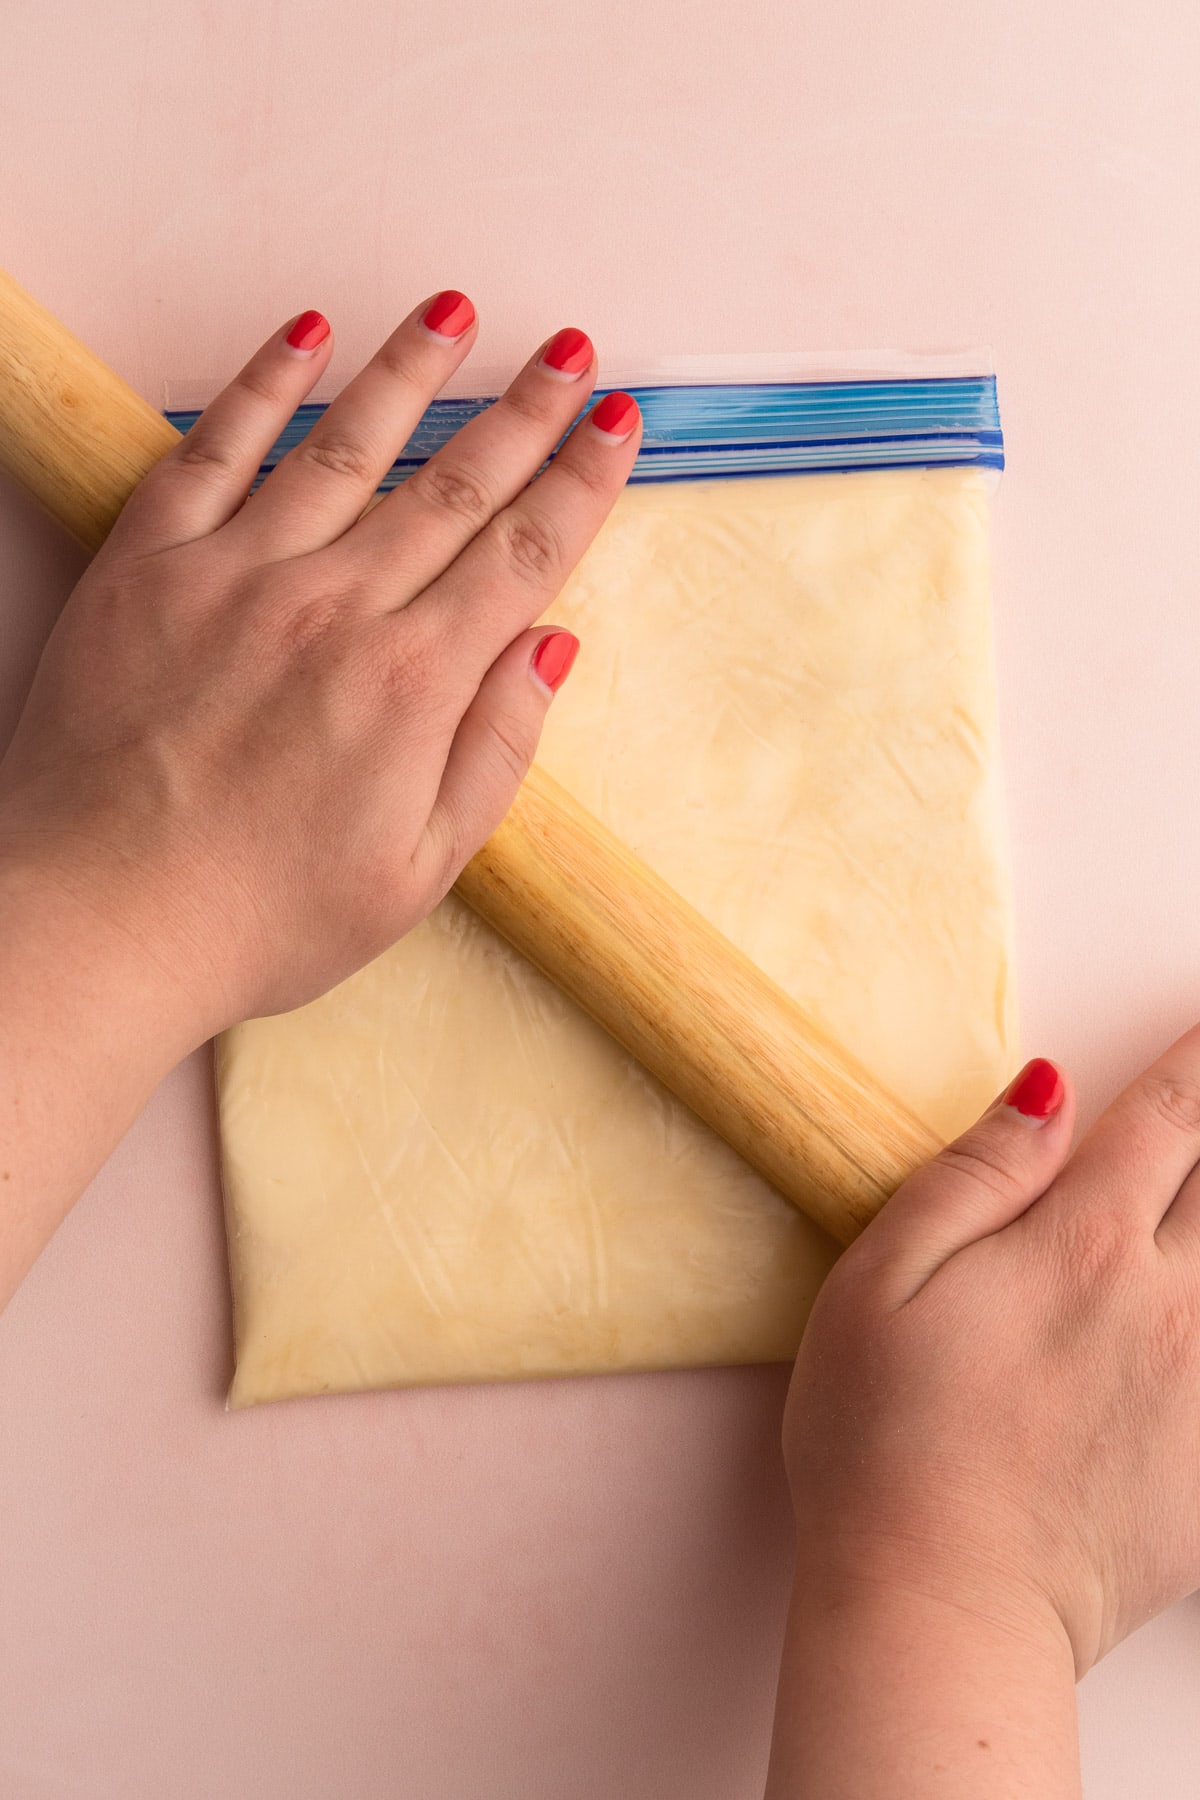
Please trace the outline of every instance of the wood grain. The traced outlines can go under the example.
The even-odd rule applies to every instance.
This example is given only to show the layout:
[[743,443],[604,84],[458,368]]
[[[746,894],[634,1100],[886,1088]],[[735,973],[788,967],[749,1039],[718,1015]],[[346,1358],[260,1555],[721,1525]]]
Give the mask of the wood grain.
[[181,436],[171,424],[6,273],[0,269],[0,465],[23,486],[89,551],[99,549],[133,488]]
[[508,817],[459,878],[458,892],[523,954],[560,986],[791,1201],[843,1243],[851,1240],[904,1177],[939,1148],[931,1133],[901,1103],[887,1094],[770,979],[538,767],[534,767]]
[[[939,1148],[934,1135],[756,967],[543,771],[534,767],[504,824],[460,876],[457,890],[476,911],[580,1005],[785,1196],[841,1242],[849,1242],[905,1176]],[[176,429],[11,278],[0,271],[0,464],[88,549],[98,549],[137,482],[180,439]]]

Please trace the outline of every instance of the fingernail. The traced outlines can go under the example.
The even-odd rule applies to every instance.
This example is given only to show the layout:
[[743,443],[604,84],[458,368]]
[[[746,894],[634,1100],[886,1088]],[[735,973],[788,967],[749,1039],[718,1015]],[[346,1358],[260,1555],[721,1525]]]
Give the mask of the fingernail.
[[556,631],[543,638],[534,652],[531,663],[531,669],[534,676],[553,693],[562,686],[574,665],[580,646],[578,638],[568,631]]
[[1061,1075],[1053,1063],[1044,1059],[1035,1059],[1025,1066],[1004,1096],[1004,1102],[1033,1123],[1044,1123],[1060,1111],[1065,1095],[1065,1086]]
[[328,320],[318,311],[308,310],[299,317],[286,336],[285,342],[290,348],[302,352],[310,352],[320,345],[328,336],[331,328]]
[[594,428],[606,438],[615,443],[623,441],[630,435],[636,424],[639,412],[638,403],[627,393],[618,391],[609,394],[602,398],[591,413],[589,421]]
[[562,379],[573,380],[590,367],[594,357],[593,345],[588,335],[576,328],[565,328],[557,333],[550,341],[543,352],[540,361],[547,370]]
[[476,316],[475,308],[469,298],[457,290],[444,290],[433,299],[421,317],[421,324],[433,334],[450,341],[460,338],[474,323]]

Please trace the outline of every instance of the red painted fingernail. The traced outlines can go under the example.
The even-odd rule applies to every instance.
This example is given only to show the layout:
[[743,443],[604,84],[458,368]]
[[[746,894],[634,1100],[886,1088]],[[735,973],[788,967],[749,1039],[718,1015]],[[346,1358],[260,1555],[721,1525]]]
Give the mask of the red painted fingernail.
[[433,299],[422,316],[421,323],[430,331],[449,340],[460,338],[476,320],[475,308],[469,298],[457,290],[444,290]]
[[552,692],[556,692],[562,686],[574,665],[580,646],[578,638],[568,631],[556,631],[543,638],[538,645],[532,657],[531,667],[534,674]]
[[1062,1077],[1053,1063],[1044,1059],[1035,1059],[1026,1066],[1015,1080],[1005,1095],[1005,1104],[1011,1106],[1025,1117],[1040,1121],[1048,1120],[1058,1112],[1065,1096],[1065,1087]]
[[329,334],[331,328],[327,319],[319,311],[309,310],[301,315],[288,333],[285,342],[294,349],[306,351],[316,348]]
[[624,392],[613,392],[601,399],[590,415],[590,422],[600,432],[616,441],[624,440],[633,430],[637,420],[639,408],[632,396]]
[[550,341],[543,352],[540,360],[545,367],[556,374],[573,379],[590,367],[594,357],[594,348],[587,334],[576,328],[565,328],[557,333]]

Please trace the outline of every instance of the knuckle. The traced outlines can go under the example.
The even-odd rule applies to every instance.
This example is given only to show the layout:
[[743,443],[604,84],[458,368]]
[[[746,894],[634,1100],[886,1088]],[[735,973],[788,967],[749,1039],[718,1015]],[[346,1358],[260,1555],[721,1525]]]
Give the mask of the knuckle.
[[406,389],[425,395],[425,385],[418,367],[414,362],[412,346],[390,341],[380,347],[373,360],[375,367]]
[[382,636],[363,650],[362,679],[376,704],[382,704],[388,712],[403,712],[407,730],[420,731],[422,721],[440,720],[444,704],[448,704],[446,693],[446,662],[444,649],[433,634],[410,629],[397,636]]
[[238,465],[238,459],[232,447],[204,432],[198,432],[195,426],[184,437],[174,453],[173,459],[178,467],[203,473],[224,473],[233,471]]
[[313,465],[321,470],[349,480],[356,485],[373,483],[376,475],[376,460],[367,444],[347,434],[315,433],[302,440],[292,453],[304,464]]
[[576,485],[590,498],[608,500],[614,491],[614,482],[608,470],[608,463],[602,466],[598,460],[590,456],[575,456],[563,455],[556,459],[554,465],[560,476]]
[[429,693],[436,683],[439,673],[444,671],[444,658],[442,648],[432,632],[409,629],[392,648],[386,659],[387,678],[392,689],[403,694]]
[[1143,1083],[1143,1097],[1153,1116],[1190,1136],[1200,1132],[1200,1082],[1183,1077],[1161,1074],[1152,1074],[1145,1077]]
[[284,650],[292,656],[302,657],[315,647],[324,645],[345,616],[345,606],[341,597],[324,596],[281,610],[279,636]]
[[542,378],[536,388],[531,385],[519,384],[509,389],[498,404],[522,423],[541,428],[547,427],[553,416],[553,398],[557,398],[557,389],[551,394],[545,391],[547,385]]
[[485,721],[488,746],[493,762],[518,783],[523,780],[528,770],[536,747],[535,736],[528,721],[513,714],[490,714]]
[[1073,1282],[1088,1288],[1111,1285],[1129,1265],[1134,1233],[1121,1212],[1099,1206],[1082,1204],[1066,1211],[1060,1220],[1057,1234],[1059,1258]]
[[989,1140],[985,1134],[977,1132],[947,1145],[938,1155],[936,1162],[1000,1198],[1009,1198],[1024,1186],[1022,1176],[1012,1165],[1002,1150]]
[[562,549],[557,529],[545,515],[524,511],[502,515],[495,523],[497,545],[508,568],[525,582],[541,584],[551,581],[562,564]]
[[1176,1383],[1183,1377],[1192,1373],[1200,1361],[1200,1334],[1197,1330],[1197,1310],[1193,1296],[1176,1294],[1156,1309],[1150,1324],[1148,1354],[1151,1378],[1157,1386]]
[[243,369],[234,379],[232,385],[235,390],[267,403],[272,406],[279,407],[285,403],[277,381],[263,371],[252,368]]
[[484,482],[470,470],[460,464],[439,463],[435,458],[410,475],[407,485],[425,503],[450,513],[474,530],[487,522],[494,510],[492,499]]

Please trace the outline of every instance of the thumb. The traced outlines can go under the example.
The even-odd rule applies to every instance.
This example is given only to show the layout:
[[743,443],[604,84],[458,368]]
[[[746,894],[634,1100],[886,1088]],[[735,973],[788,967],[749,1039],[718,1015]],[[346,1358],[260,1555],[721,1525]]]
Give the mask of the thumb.
[[1010,1224],[1046,1192],[1063,1167],[1070,1152],[1076,1102],[1070,1080],[1050,1061],[1040,1058],[1029,1063],[980,1119],[900,1187],[860,1239],[865,1254],[897,1275],[908,1299],[952,1254]]
[[492,664],[462,718],[453,739],[427,829],[422,853],[436,870],[443,893],[505,817],[532,762],[551,700],[570,672],[579,648],[579,641],[570,631],[544,627],[522,632]]

